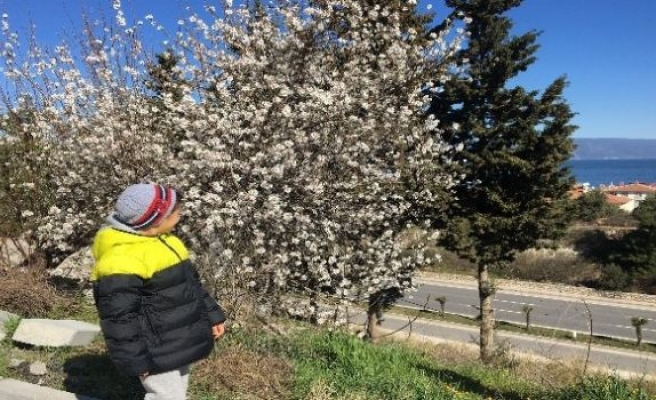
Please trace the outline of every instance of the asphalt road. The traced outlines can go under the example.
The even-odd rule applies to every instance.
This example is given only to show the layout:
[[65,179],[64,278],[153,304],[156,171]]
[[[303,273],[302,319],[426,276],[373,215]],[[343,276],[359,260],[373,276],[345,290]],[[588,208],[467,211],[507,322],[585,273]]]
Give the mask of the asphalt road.
[[[503,341],[514,354],[534,355],[543,359],[577,362],[579,366],[584,364],[587,357],[589,368],[596,368],[612,371],[620,375],[638,377],[647,376],[652,377],[656,375],[656,354],[629,350],[620,350],[604,346],[591,345],[588,357],[588,346],[540,337],[496,331],[496,343]],[[417,319],[410,324],[409,318],[401,315],[387,313],[381,327],[387,333],[394,332],[398,335],[407,336],[440,342],[457,342],[474,345],[478,344],[479,328],[450,323]],[[365,316],[361,313],[352,317],[352,323],[363,323]]]
[[[506,290],[498,290],[494,303],[495,315],[497,320],[524,325],[526,321],[526,316],[522,309],[524,305],[530,305],[532,309],[530,316],[532,326],[548,327],[588,334],[592,322],[592,332],[596,335],[632,340],[636,340],[636,330],[631,323],[631,317],[639,317],[647,319],[648,323],[642,327],[643,335],[643,342],[656,343],[656,306],[613,303],[612,299],[603,300],[530,293],[513,293]],[[397,305],[421,309],[425,305],[432,310],[440,311],[440,304],[435,299],[441,296],[446,297],[445,312],[472,317],[478,316],[478,293],[476,288],[447,282],[421,281],[418,290],[399,301]]]

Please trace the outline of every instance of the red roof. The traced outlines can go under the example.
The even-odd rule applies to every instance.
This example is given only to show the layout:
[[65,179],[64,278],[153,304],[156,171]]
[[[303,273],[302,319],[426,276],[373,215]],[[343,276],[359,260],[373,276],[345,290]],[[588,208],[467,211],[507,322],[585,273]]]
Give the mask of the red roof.
[[607,187],[603,190],[607,192],[618,193],[656,193],[656,186],[652,184],[646,184],[637,182],[626,185]]
[[615,195],[609,193],[605,193],[605,195],[606,199],[609,204],[616,205],[620,206],[630,202],[634,200],[628,197]]

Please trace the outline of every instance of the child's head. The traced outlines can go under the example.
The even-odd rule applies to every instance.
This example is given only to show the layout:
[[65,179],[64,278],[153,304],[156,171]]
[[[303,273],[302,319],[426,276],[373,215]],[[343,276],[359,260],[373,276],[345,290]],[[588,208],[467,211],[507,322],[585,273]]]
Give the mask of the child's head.
[[180,220],[180,203],[178,195],[175,190],[156,184],[136,184],[128,187],[123,191],[117,200],[112,218],[125,226],[144,235],[156,235],[170,232]]

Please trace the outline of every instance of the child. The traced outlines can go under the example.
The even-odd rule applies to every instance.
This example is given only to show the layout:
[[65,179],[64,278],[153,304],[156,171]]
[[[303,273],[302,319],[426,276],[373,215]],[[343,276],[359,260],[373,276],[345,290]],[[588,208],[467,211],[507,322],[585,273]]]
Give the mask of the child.
[[223,335],[225,317],[222,309],[203,287],[183,243],[170,232],[179,221],[181,204],[174,189],[155,184],[137,184],[128,187],[118,198],[114,212],[106,219],[109,225],[99,230],[93,243],[93,255],[96,261],[91,278],[94,284],[94,297],[109,355],[118,369],[131,376],[138,376],[147,393],[144,400],[186,400],[189,365],[208,356],[213,348],[213,340]]

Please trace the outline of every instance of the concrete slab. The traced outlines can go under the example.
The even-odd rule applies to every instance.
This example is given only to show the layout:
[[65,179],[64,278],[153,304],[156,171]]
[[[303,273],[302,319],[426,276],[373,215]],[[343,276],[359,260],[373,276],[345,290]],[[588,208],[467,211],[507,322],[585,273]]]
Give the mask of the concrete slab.
[[74,320],[25,319],[22,319],[12,338],[16,342],[38,346],[58,347],[71,346],[84,346],[90,344],[100,331],[100,327],[96,325]]
[[4,378],[0,378],[0,399],[5,400],[99,400],[94,398],[83,396],[68,392],[58,390],[12,379]]

